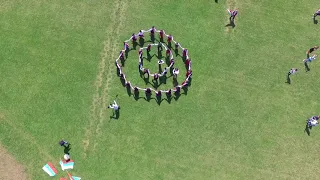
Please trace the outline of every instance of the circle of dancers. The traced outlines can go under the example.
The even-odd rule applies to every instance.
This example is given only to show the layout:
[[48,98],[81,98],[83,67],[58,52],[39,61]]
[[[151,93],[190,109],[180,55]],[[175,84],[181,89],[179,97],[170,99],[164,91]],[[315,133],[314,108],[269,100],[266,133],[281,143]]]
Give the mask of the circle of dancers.
[[[136,94],[139,94],[139,91],[143,91],[148,98],[154,92],[157,97],[161,97],[161,94],[164,93],[170,97],[172,93],[179,94],[181,89],[189,86],[192,77],[191,60],[189,56],[188,49],[181,46],[180,43],[176,42],[171,34],[167,34],[164,30],[157,30],[154,26],[148,30],[140,30],[137,34],[133,33],[129,40],[124,41],[124,49],[120,51],[119,57],[115,61],[117,66],[118,74],[125,85],[128,88]],[[180,71],[178,68],[174,67],[175,62],[174,57],[172,51],[174,51],[177,55],[179,51],[182,51],[182,57],[184,61],[187,71],[185,76],[185,80],[180,84],[175,85],[173,89],[163,90],[159,90],[147,87],[148,88],[141,88],[137,86],[132,85],[130,81],[128,81],[126,76],[122,69],[122,63],[130,50],[130,46],[128,42],[131,41],[133,46],[136,46],[138,40],[144,42],[144,33],[149,33],[152,42],[154,42],[156,32],[159,36],[159,42],[157,43],[149,44],[145,47],[141,47],[138,51],[138,66],[140,75],[148,79],[150,76],[153,77],[153,82],[158,82],[159,78],[161,78],[167,75],[168,71],[172,73],[174,81],[176,81]],[[158,54],[161,54],[164,49],[166,53],[166,58],[170,60],[168,67],[163,68],[163,71],[161,66],[166,62],[160,58],[158,61],[159,68],[162,71],[157,73],[153,73],[148,69],[143,66],[143,58],[144,51],[149,55],[152,47],[157,47],[158,51]],[[167,41],[168,42],[164,43],[165,36]],[[174,44],[174,48],[173,50],[172,44]]]

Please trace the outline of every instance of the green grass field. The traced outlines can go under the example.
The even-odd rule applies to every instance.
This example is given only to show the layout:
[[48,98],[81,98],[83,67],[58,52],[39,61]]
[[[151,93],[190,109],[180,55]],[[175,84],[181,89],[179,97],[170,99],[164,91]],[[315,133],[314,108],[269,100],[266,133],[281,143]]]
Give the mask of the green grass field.
[[[316,171],[320,162],[316,155],[320,147],[316,140],[320,135],[319,129],[313,128],[310,136],[304,133],[305,119],[320,112],[318,88],[320,63],[316,61],[310,64],[311,72],[305,72],[302,61],[308,48],[319,44],[319,25],[313,24],[311,17],[318,5],[316,0],[286,0],[278,1],[256,0],[219,0],[217,4],[212,0],[167,0],[159,1],[125,0],[61,1],[12,0],[0,2],[0,142],[24,166],[31,180],[50,179],[41,168],[49,161],[53,162],[59,170],[58,177],[65,176],[58,163],[63,154],[63,149],[57,145],[62,137],[71,142],[71,156],[75,161],[75,169],[70,172],[84,179],[153,179],[202,179],[317,179]],[[117,77],[114,61],[122,47],[122,42],[141,29],[148,29],[153,25],[170,33],[181,45],[188,48],[192,60],[193,79],[187,95],[182,95],[178,100],[164,101],[159,105],[152,99],[149,103],[143,99],[136,100],[129,96]],[[125,69],[128,79],[142,86],[145,84],[137,72],[137,53],[131,51]],[[118,93],[121,107],[120,118],[116,120],[110,119],[112,112],[106,107]],[[228,7],[240,9],[235,28],[225,27],[228,22],[228,16],[226,11]],[[293,67],[300,68],[300,72],[292,77],[292,85],[285,84],[287,71]]]

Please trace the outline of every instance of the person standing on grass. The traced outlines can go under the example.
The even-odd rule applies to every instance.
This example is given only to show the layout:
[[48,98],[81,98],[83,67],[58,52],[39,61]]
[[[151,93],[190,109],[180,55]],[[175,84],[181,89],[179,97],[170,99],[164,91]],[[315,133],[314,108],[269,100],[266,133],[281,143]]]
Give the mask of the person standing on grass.
[[165,34],[164,30],[160,30],[159,34],[160,42],[163,42],[164,34]]
[[315,19],[317,17],[315,16],[320,16],[320,9],[316,10],[316,11],[313,15],[312,19]]
[[233,10],[227,9],[227,10],[229,14],[230,15],[229,20],[233,22],[235,18],[238,14],[238,10],[237,9]]
[[311,48],[307,51],[306,52],[307,58],[311,57],[310,56],[310,52],[311,53],[315,51],[320,47],[317,46],[315,46]]
[[287,82],[285,83],[291,84],[291,82],[290,75],[294,74],[299,70],[296,68],[291,68],[288,73],[287,76]]
[[118,111],[120,108],[120,107],[114,99],[114,102],[107,107],[110,108],[114,110],[114,111]]

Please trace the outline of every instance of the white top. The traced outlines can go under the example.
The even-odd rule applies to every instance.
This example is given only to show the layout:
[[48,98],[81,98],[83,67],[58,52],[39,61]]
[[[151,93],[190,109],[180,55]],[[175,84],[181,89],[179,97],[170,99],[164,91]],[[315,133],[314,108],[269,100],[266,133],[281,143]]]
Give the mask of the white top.
[[316,126],[320,123],[316,120],[311,120],[310,122],[311,126]]
[[173,74],[178,75],[179,73],[179,69],[173,69]]
[[297,69],[295,68],[291,68],[293,69],[290,69],[289,73],[290,71],[290,74],[293,74],[297,72]]
[[158,63],[159,64],[164,64],[164,61],[163,60],[159,60]]

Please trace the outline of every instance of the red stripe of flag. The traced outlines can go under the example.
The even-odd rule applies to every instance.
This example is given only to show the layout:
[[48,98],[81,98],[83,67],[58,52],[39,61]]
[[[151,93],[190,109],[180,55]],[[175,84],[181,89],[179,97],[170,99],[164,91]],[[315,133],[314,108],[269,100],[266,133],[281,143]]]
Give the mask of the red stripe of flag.
[[51,162],[48,162],[49,167],[53,170],[56,175],[58,172]]

